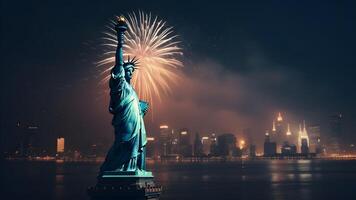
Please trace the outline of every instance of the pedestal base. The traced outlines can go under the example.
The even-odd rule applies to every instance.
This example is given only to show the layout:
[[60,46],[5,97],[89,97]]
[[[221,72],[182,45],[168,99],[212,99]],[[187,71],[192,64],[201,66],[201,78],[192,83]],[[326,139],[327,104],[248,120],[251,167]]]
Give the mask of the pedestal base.
[[108,171],[102,174],[98,179],[98,183],[93,187],[88,187],[88,193],[92,199],[98,200],[129,199],[158,199],[162,191],[162,187],[155,184],[153,178],[152,173],[144,171],[122,172]]

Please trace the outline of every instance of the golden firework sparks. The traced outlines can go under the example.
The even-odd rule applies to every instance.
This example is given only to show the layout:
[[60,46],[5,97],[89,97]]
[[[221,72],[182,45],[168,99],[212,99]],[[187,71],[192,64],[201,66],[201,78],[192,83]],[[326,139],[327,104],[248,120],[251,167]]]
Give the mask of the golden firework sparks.
[[[156,97],[160,102],[163,94],[169,94],[171,91],[170,84],[177,82],[180,76],[179,77],[178,69],[183,66],[181,61],[176,58],[182,55],[182,50],[178,45],[180,42],[177,37],[173,32],[173,27],[168,27],[165,21],[161,20],[157,16],[153,17],[149,14],[138,12],[138,14],[134,13],[127,14],[127,17],[123,18],[127,22],[128,29],[125,35],[124,54],[125,57],[135,57],[139,59],[139,69],[135,71],[134,75],[132,79],[132,84],[136,91],[140,99],[150,102],[151,106],[153,106],[153,98]],[[115,54],[117,43],[116,31],[114,29],[115,22],[113,20],[108,27],[107,25],[108,30],[104,32],[103,44],[106,48],[103,55],[104,55],[103,59],[98,62],[96,66],[103,67],[102,73],[104,77],[101,82],[106,84],[110,77],[109,73],[115,62]]]

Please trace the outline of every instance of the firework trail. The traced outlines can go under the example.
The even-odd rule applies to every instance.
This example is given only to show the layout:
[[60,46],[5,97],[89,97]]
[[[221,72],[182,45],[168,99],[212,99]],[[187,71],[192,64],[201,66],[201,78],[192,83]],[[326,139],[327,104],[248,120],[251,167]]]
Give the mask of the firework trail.
[[[163,94],[168,95],[171,91],[170,85],[177,82],[180,78],[178,69],[182,67],[182,63],[176,58],[182,55],[182,49],[178,45],[180,41],[177,40],[177,36],[173,32],[173,27],[167,27],[165,22],[157,17],[158,16],[153,17],[149,14],[138,12],[138,14],[134,13],[128,14],[126,18],[128,29],[125,35],[124,54],[125,57],[132,57],[136,56],[139,60],[138,70],[135,70],[134,75],[131,82],[137,93],[140,99],[150,102],[151,107],[153,107],[153,99],[156,97],[160,102]],[[102,44],[105,48],[102,61],[101,59],[96,65],[103,68],[102,75],[105,76],[101,81],[101,83],[106,83],[110,77],[109,73],[115,62],[115,54],[117,43],[116,31],[114,29],[115,23],[113,20],[108,27],[107,25],[108,30],[104,34],[103,41],[105,42]]]

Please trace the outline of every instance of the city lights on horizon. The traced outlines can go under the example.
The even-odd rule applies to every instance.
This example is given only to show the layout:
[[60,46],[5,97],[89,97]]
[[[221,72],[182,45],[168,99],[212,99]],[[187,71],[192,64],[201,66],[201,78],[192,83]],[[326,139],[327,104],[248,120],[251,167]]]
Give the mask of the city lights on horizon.
[[168,129],[169,128],[168,125],[162,125],[161,124],[160,129]]
[[[329,149],[335,146],[326,146],[330,143],[326,143],[328,135],[327,134],[320,139],[320,125],[316,124],[307,126],[305,120],[296,127],[297,123],[292,121],[287,117],[283,115],[283,121],[278,121],[278,115],[274,117],[272,128],[275,128],[275,132],[267,129],[265,133],[260,134],[260,138],[264,136],[272,142],[276,142],[276,155],[281,154],[283,145],[285,150],[293,151],[293,144],[297,149],[297,154],[300,154],[304,141],[304,146],[312,153],[316,152],[316,148],[318,148],[323,156],[330,155],[335,155],[335,153],[341,155],[346,155],[346,153],[353,153],[355,150],[355,145],[350,143],[345,148],[350,150],[344,151],[339,150],[326,152],[325,148]],[[174,135],[176,136],[171,142],[179,145],[180,140],[193,140],[197,132],[198,134],[200,143],[206,146],[212,142],[219,143],[218,138],[222,135],[230,134],[234,136],[234,140],[232,137],[226,139],[232,141],[233,141],[233,146],[240,150],[250,151],[249,149],[251,145],[254,145],[255,151],[262,151],[261,141],[263,144],[263,139],[251,138],[245,133],[253,134],[253,132],[222,132],[217,134],[213,133],[202,133],[197,130],[191,131],[185,127],[183,128],[173,128],[169,123],[163,123],[158,126],[161,131],[166,133],[165,137],[170,137]],[[70,149],[64,148],[64,138],[60,137],[55,140],[57,145],[53,148],[52,153],[56,152],[59,156],[64,152],[71,152],[79,149]],[[30,155],[28,156],[37,155],[51,155],[51,152],[45,154],[35,153],[25,153],[28,152],[33,152],[31,143],[22,150],[21,148],[16,149],[18,153],[7,155]],[[147,137],[147,141],[151,144],[155,143],[159,143],[162,139],[161,135],[152,134],[151,137]],[[339,113],[330,116],[331,123],[335,123],[335,120],[342,120]],[[32,127],[38,127],[33,125],[31,126],[25,126],[24,131],[30,130],[31,136],[36,128],[29,128]],[[87,148],[102,148],[100,145],[90,144]],[[36,149],[36,153],[41,151]],[[285,142],[289,142],[286,145]]]

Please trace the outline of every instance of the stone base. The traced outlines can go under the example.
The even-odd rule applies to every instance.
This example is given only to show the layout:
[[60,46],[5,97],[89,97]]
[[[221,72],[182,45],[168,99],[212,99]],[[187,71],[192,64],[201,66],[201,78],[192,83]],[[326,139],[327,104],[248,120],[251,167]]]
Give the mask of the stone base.
[[152,172],[142,171],[122,172],[108,171],[102,174],[98,179],[96,186],[88,188],[88,193],[93,200],[126,199],[158,199],[162,191],[162,187],[155,184],[153,178]]

